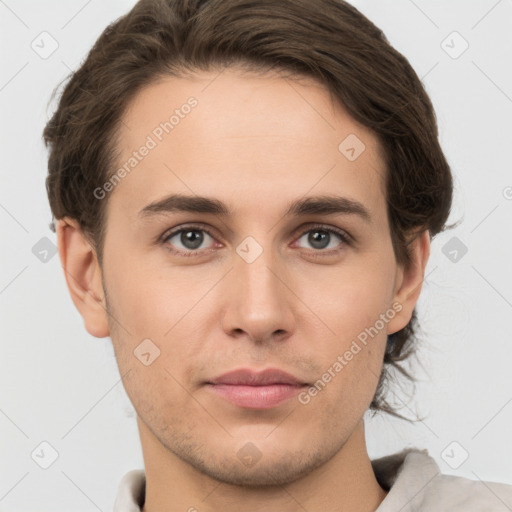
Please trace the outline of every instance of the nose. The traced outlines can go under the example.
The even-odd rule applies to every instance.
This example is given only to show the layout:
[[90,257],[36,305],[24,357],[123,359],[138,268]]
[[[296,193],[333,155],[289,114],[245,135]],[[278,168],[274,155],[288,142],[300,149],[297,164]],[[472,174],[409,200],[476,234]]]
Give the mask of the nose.
[[270,249],[265,249],[254,261],[246,260],[235,252],[233,262],[233,267],[226,277],[222,291],[224,298],[224,310],[222,318],[222,327],[229,336],[236,338],[246,338],[255,343],[261,343],[278,340],[282,341],[290,336],[294,329],[293,299],[294,295],[290,289],[288,274],[284,269],[284,265],[274,258]]

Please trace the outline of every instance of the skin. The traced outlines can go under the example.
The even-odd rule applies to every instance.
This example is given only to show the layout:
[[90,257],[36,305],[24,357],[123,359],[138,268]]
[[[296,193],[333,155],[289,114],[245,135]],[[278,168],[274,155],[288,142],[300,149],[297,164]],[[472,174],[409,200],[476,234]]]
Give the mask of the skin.
[[[197,510],[202,511],[375,511],[386,495],[374,476],[366,447],[363,416],[373,398],[381,371],[387,335],[406,326],[419,296],[430,249],[427,230],[412,243],[413,263],[406,269],[396,263],[390,237],[384,185],[385,168],[382,151],[374,134],[351,118],[321,85],[309,79],[286,79],[270,73],[254,74],[232,67],[219,72],[199,72],[185,78],[168,77],[140,91],[124,114],[119,140],[121,166],[153,130],[192,95],[199,103],[108,195],[107,222],[103,267],[99,267],[96,253],[73,218],[58,221],[58,251],[72,298],[91,336],[111,337],[124,386],[136,410],[147,480],[144,512]],[[266,411],[239,407],[211,392],[203,383],[234,368],[280,368],[311,384],[317,381],[364,329],[369,327],[396,302],[402,308],[306,406],[294,398]],[[231,217],[181,212],[167,213],[142,220],[136,215],[145,206],[172,193],[203,195],[225,201],[235,214]],[[319,194],[344,196],[361,202],[371,214],[371,224],[355,215],[310,215],[303,217],[283,217],[292,200]],[[172,253],[170,249],[192,252],[178,237],[157,242],[169,229],[200,222],[209,228],[195,258]],[[332,234],[326,250],[310,243],[311,223],[346,231],[355,241],[348,245]],[[349,134],[355,134],[367,147],[352,163],[337,148]],[[146,367],[133,352],[146,337],[158,347],[161,355]],[[250,264],[235,251],[246,237],[251,235],[264,251]],[[261,458],[249,468],[237,454],[253,444]]]

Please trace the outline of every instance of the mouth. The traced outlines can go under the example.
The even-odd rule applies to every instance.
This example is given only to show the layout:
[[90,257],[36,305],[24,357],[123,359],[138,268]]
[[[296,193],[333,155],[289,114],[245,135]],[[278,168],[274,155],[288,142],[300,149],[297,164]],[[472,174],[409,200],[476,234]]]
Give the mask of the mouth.
[[284,371],[277,369],[268,369],[258,372],[248,369],[238,369],[222,375],[206,383],[206,387],[219,396],[239,407],[254,409],[269,409],[284,403],[296,395],[309,384]]

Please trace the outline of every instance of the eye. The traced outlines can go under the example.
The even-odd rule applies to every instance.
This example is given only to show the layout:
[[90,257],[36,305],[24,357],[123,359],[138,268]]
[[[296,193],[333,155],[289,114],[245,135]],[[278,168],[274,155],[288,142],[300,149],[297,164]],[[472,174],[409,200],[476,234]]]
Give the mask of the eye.
[[[162,243],[173,253],[184,256],[199,256],[208,251],[208,244],[213,251],[212,243],[215,239],[208,229],[200,225],[193,225],[186,227],[181,227],[165,234],[162,238]],[[322,225],[315,225],[306,230],[302,230],[298,242],[303,241],[310,244],[313,249],[313,253],[325,253],[330,254],[341,251],[345,245],[351,245],[352,238],[344,231]],[[336,244],[336,238],[339,240]]]
[[190,227],[181,228],[165,235],[162,241],[166,245],[168,244],[174,247],[177,247],[177,249],[170,248],[171,251],[184,256],[191,256],[200,255],[200,251],[204,250],[204,246],[201,250],[201,248],[209,239],[213,241],[215,240],[209,231],[200,226],[188,226]]
[[[351,244],[351,240],[349,235],[343,231],[321,225],[311,227],[301,235],[298,241],[302,241],[309,244],[317,252],[324,252],[331,253],[331,250],[337,251],[341,250],[340,245],[340,240],[342,246]],[[338,242],[335,241],[337,237]]]

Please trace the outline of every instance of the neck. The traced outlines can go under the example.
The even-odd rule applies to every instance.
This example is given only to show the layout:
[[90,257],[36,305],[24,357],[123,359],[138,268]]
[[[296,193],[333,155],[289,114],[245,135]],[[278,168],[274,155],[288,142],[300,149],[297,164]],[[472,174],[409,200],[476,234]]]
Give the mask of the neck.
[[232,485],[214,480],[182,460],[165,448],[138,417],[138,422],[143,452],[146,477],[146,497],[142,512],[156,512],[164,510],[171,512],[195,511],[199,512],[232,511],[243,510],[247,512],[296,512],[306,510],[313,512],[345,511],[350,512],[372,512],[376,510],[387,494],[378,484],[367,452],[363,419],[358,425],[343,447],[327,462],[302,478],[282,486],[250,487]]

